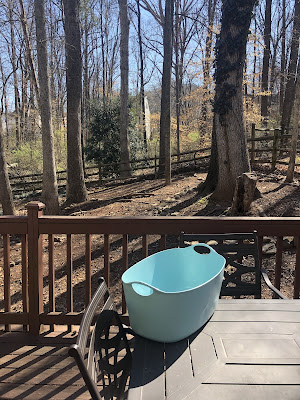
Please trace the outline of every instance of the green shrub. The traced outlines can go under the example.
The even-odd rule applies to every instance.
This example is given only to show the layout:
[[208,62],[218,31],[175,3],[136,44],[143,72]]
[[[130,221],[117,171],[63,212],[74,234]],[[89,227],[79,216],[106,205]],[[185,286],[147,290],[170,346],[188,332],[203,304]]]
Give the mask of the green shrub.
[[12,150],[11,156],[12,162],[18,164],[18,170],[23,174],[37,173],[41,173],[43,164],[42,155],[42,144],[40,140],[36,142],[32,142],[22,143],[18,149]]
[[[100,102],[92,105],[91,109],[92,115],[91,121],[89,127],[89,131],[91,136],[88,140],[85,148],[85,152],[87,161],[92,161],[103,164],[114,164],[105,167],[104,169],[105,173],[119,173],[120,151],[120,101],[118,97],[107,101],[106,103]],[[138,155],[142,157],[142,141],[136,130],[136,119],[133,110],[132,103],[130,100],[129,109],[129,136],[131,160],[134,161]]]

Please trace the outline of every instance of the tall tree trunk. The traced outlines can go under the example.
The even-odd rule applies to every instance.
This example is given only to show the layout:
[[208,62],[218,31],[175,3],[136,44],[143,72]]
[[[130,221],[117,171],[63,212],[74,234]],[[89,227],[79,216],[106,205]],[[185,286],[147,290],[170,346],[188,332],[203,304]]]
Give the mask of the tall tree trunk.
[[[266,0],[265,12],[264,31],[264,52],[263,57],[262,80],[262,92],[267,92],[269,87],[269,72],[270,52],[271,30],[271,12],[272,0]],[[269,99],[267,94],[263,94],[261,97],[261,116],[265,118],[268,114],[268,105]]]
[[172,56],[172,42],[173,24],[174,4],[174,0],[166,0],[165,5],[165,15],[163,27],[163,46],[164,50],[163,67],[162,83],[161,106],[160,129],[160,148],[159,169],[159,173],[165,172],[166,185],[171,184],[171,112],[170,108],[171,86]]
[[42,198],[46,206],[46,213],[54,215],[59,213],[58,189],[57,184],[54,150],[51,106],[48,67],[47,44],[45,20],[45,5],[44,0],[34,0],[37,46],[38,68],[38,73],[40,92],[40,109],[42,132],[43,156],[43,175]]
[[209,97],[209,79],[211,64],[212,41],[213,35],[213,25],[215,16],[215,12],[217,0],[208,0],[208,26],[206,35],[205,46],[205,51],[203,73],[203,92],[201,110],[201,116],[200,133],[205,134],[207,126],[207,117]]
[[294,177],[295,162],[297,150],[298,133],[299,127],[298,128],[299,123],[300,109],[300,72],[298,69],[298,76],[296,84],[296,89],[294,107],[293,124],[291,144],[289,164],[288,167],[285,182],[291,183],[293,181]]
[[18,86],[17,69],[17,60],[16,53],[15,38],[13,18],[13,6],[10,0],[8,3],[8,7],[10,27],[11,52],[11,60],[13,73],[14,87],[14,100],[15,112],[15,131],[16,143],[16,147],[19,147],[21,139],[20,124],[20,102]]
[[[14,215],[15,211],[12,194],[9,179],[5,154],[5,147],[3,133],[2,123],[0,123],[0,199],[2,206],[3,214],[8,215]],[[2,113],[0,113],[0,121],[2,121]]]
[[142,125],[142,131],[144,143],[144,147],[147,154],[147,137],[146,133],[145,114],[145,102],[144,81],[144,67],[143,52],[143,48],[141,32],[141,22],[140,1],[136,0],[137,4],[138,29],[139,54],[140,58],[140,103],[141,107]]
[[31,79],[31,83],[34,85],[36,97],[38,108],[40,108],[39,90],[38,83],[35,66],[33,56],[31,44],[28,30],[27,19],[26,17],[24,4],[23,0],[19,0],[20,7],[21,11],[21,23],[24,36],[24,38],[26,46],[26,52],[28,60],[29,66],[30,75]]
[[215,200],[231,201],[233,196],[237,177],[250,170],[250,166],[248,156],[246,143],[243,113],[243,103],[242,92],[243,74],[246,52],[247,39],[251,20],[252,12],[255,0],[224,0],[222,7],[221,31],[217,40],[216,49],[216,68],[215,77],[216,85],[214,105],[214,114],[217,144],[218,162],[218,181],[214,196]]
[[101,0],[100,3],[101,8],[100,13],[101,11],[100,20],[101,40],[101,45],[102,65],[102,93],[103,103],[105,106],[106,96],[106,69],[105,50],[104,32],[103,19],[103,0]]
[[279,109],[280,115],[282,114],[284,97],[285,76],[286,68],[286,0],[282,0],[282,31],[281,48],[281,52],[280,83],[280,100]]
[[295,86],[297,66],[299,53],[300,24],[300,0],[295,0],[294,17],[293,26],[292,41],[291,46],[290,57],[287,80],[284,99],[283,106],[281,125],[285,129],[289,128],[290,123],[291,115],[294,103],[295,93]]
[[81,146],[81,107],[82,85],[82,64],[80,38],[79,7],[80,0],[63,0],[65,19],[65,37],[66,59],[67,110],[67,201],[75,203],[87,200],[87,195],[84,177]]
[[180,59],[179,51],[180,39],[180,27],[179,8],[180,0],[175,0],[175,30],[174,41],[175,63],[175,84],[176,118],[176,127],[177,149],[177,160],[180,161],[180,126],[181,104],[181,97],[182,83],[180,79],[179,67]]
[[128,7],[127,0],[119,0],[119,4],[120,26],[121,30],[120,45],[120,59],[121,81],[120,97],[121,101],[120,116],[120,147],[121,151],[120,158],[120,173],[121,177],[129,177],[131,173],[128,128],[129,119],[128,110],[128,92],[129,52],[128,48],[129,44],[129,30]]

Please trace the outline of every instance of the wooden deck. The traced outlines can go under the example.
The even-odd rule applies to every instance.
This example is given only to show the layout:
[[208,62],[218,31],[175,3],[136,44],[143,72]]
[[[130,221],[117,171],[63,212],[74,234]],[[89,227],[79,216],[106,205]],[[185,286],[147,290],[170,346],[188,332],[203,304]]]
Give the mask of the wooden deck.
[[67,333],[62,331],[46,332],[38,337],[34,337],[22,332],[4,333],[0,334],[0,399],[9,399],[20,400],[31,399],[35,400],[46,399],[62,399],[66,400],[77,399],[90,399],[90,396],[80,375],[74,360],[68,356],[68,346],[76,341],[76,332]]

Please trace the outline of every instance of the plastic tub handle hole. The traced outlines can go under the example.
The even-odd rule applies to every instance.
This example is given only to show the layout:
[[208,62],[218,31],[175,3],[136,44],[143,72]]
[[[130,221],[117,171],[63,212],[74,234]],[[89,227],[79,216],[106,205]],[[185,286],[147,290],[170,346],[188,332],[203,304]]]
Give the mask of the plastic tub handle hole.
[[210,254],[210,249],[204,246],[200,245],[199,246],[195,246],[194,248],[194,252],[195,251],[200,254]]

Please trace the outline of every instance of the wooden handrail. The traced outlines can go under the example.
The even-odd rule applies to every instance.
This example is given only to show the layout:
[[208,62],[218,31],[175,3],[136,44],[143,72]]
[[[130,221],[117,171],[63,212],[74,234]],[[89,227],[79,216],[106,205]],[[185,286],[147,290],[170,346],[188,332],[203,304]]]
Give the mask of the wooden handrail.
[[[21,324],[28,325],[31,333],[38,334],[42,323],[49,324],[53,329],[55,324],[63,324],[71,326],[80,322],[82,312],[73,312],[73,296],[75,265],[73,270],[73,255],[76,242],[75,235],[85,235],[84,254],[83,261],[86,281],[84,287],[83,303],[87,304],[91,297],[91,256],[92,252],[91,235],[100,235],[104,240],[101,246],[101,251],[104,257],[101,267],[104,276],[108,284],[112,284],[110,277],[111,260],[115,259],[113,253],[116,246],[122,246],[121,256],[119,256],[120,272],[126,270],[129,265],[128,255],[131,253],[129,235],[140,238],[140,248],[139,258],[147,257],[150,243],[150,234],[160,238],[156,244],[156,251],[167,248],[167,239],[168,235],[179,237],[181,231],[188,233],[236,233],[257,231],[260,245],[260,257],[262,258],[263,236],[271,236],[277,238],[277,251],[274,266],[275,286],[280,288],[282,267],[283,237],[289,236],[297,239],[295,262],[295,272],[293,292],[294,298],[299,298],[300,282],[300,217],[197,217],[165,216],[125,217],[121,218],[117,217],[47,216],[43,215],[44,204],[36,202],[28,204],[28,217],[0,217],[0,230],[4,236],[5,262],[5,312],[0,314],[0,324],[5,324],[9,330],[9,324]],[[12,312],[10,302],[10,270],[9,263],[10,257],[9,236],[10,232],[21,234],[22,242],[22,289],[23,313]],[[55,270],[54,259],[54,236],[58,234],[62,234],[67,236],[66,254],[67,262],[59,271]],[[66,292],[67,308],[65,313],[57,312],[55,308],[55,276],[67,278],[67,287]],[[48,239],[48,261],[49,273],[48,277],[43,277],[42,253],[47,249],[42,247],[42,241],[45,234]],[[49,286],[49,312],[45,311],[43,300],[43,290]],[[126,307],[124,295],[122,295],[122,312],[126,313]],[[112,240],[112,235],[118,235],[118,241]],[[19,222],[19,232],[15,229]],[[75,246],[72,252],[72,242]],[[112,282],[115,286],[115,276]]]

